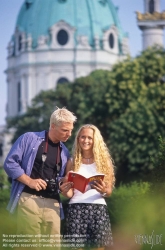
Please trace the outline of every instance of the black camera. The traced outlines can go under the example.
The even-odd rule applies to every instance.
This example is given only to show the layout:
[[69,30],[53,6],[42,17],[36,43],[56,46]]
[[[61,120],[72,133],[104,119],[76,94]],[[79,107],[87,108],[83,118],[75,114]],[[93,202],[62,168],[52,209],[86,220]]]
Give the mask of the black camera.
[[49,179],[51,180],[45,179],[45,181],[47,184],[46,190],[51,193],[58,193],[58,184],[55,179]]

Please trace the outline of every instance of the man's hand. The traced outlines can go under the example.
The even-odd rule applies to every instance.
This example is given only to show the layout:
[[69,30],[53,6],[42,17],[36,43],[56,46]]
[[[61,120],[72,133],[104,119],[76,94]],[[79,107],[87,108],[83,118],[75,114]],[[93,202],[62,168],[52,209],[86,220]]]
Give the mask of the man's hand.
[[44,180],[40,179],[33,179],[28,176],[29,175],[23,174],[23,175],[16,179],[19,181],[24,184],[28,186],[32,189],[36,189],[34,190],[39,191],[43,189],[44,191],[46,188],[47,184]]
[[36,189],[34,190],[39,191],[43,189],[44,191],[46,188],[47,184],[44,180],[40,179],[31,179],[28,184],[28,186],[32,189]]

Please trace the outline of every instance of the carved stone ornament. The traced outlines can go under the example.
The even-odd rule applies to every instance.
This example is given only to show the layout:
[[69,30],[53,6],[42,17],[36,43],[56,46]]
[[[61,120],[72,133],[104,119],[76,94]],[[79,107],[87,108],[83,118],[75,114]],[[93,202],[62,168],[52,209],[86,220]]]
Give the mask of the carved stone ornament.
[[141,14],[143,13],[137,12],[136,11],[137,17],[137,18],[139,21],[152,20],[165,20],[165,11],[161,13],[157,12],[151,13],[153,14],[146,12],[148,13]]

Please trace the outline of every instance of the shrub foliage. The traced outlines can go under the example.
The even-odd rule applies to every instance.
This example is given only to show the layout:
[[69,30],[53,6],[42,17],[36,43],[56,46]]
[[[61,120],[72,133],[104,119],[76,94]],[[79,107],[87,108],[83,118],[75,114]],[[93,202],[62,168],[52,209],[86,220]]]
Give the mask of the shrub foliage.
[[17,128],[13,141],[21,134],[27,131],[36,131],[49,128],[49,116],[56,106],[61,107],[65,106],[77,115],[78,121],[75,126],[72,138],[67,142],[67,146],[71,149],[76,129],[81,125],[85,123],[93,123],[100,129],[105,140],[111,152],[113,158],[117,167],[119,179],[124,180],[131,173],[141,174],[151,170],[153,168],[153,164],[150,159],[156,155],[158,150],[158,136],[165,136],[165,84],[164,80],[165,76],[165,51],[160,48],[152,48],[145,51],[135,58],[128,58],[123,62],[116,64],[111,71],[98,70],[91,73],[89,76],[76,79],[74,83],[58,85],[56,91],[52,91],[42,92],[34,98],[31,106],[24,115],[8,120],[8,126]]

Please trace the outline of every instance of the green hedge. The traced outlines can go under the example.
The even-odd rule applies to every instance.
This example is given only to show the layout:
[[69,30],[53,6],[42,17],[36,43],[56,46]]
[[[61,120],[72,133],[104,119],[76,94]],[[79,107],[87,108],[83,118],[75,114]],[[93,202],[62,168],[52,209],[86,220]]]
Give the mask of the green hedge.
[[163,246],[165,244],[165,240],[163,236],[165,232],[165,221],[164,210],[165,204],[164,193],[158,192],[154,185],[150,183],[144,182],[134,182],[127,185],[122,185],[114,191],[111,197],[107,201],[110,217],[112,224],[112,230],[116,249],[120,249],[120,245],[123,245],[122,249],[140,249],[144,250],[151,249],[151,246],[156,250],[164,249]]

